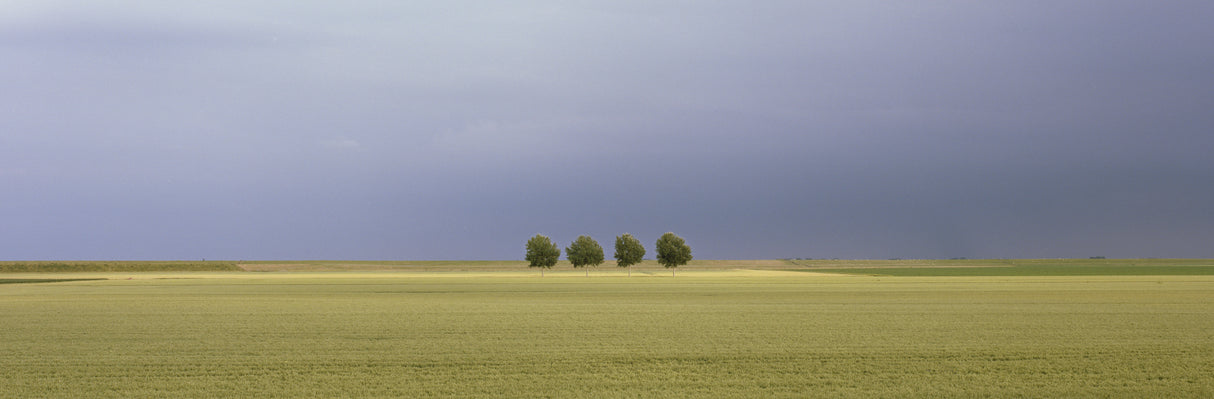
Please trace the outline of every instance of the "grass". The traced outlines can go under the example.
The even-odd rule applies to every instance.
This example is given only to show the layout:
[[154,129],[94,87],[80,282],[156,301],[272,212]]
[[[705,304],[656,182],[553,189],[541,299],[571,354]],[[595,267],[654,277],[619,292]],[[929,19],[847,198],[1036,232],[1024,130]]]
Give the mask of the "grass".
[[[1100,276],[912,277],[833,276],[774,271],[688,271],[673,279],[667,276],[575,278],[575,271],[543,279],[525,271],[501,272],[114,273],[81,273],[115,280],[5,285],[0,295],[0,397],[784,397],[1214,397],[1214,284],[1214,276]],[[18,278],[53,278],[55,274],[27,274]]]

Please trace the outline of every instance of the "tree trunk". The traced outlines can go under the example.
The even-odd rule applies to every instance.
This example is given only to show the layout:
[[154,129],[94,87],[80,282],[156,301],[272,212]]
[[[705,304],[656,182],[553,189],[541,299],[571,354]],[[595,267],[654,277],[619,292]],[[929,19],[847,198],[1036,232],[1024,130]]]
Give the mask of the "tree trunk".
[[631,266],[627,267],[628,275],[629,278],[631,275],[631,267],[629,267]]

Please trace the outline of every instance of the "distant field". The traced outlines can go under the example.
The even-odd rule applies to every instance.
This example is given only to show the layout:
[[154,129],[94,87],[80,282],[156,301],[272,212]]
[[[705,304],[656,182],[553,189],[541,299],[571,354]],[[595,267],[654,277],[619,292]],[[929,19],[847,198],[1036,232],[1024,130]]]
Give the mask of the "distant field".
[[[238,263],[239,267],[251,271],[487,271],[528,270],[528,263],[524,261],[243,261]],[[682,266],[679,270],[755,269],[772,269],[789,268],[790,262],[782,260],[694,260],[687,265]],[[655,271],[666,270],[654,260],[648,260],[632,267],[633,271]],[[617,267],[614,260],[609,260],[599,266],[589,268],[593,271],[627,273],[624,269]],[[569,262],[562,260],[552,270],[574,270]]]
[[1214,275],[1214,260],[1204,259],[1018,259],[1014,260],[910,260],[888,261],[791,261],[793,265],[805,267],[791,270],[824,273],[835,273],[896,276],[1090,276],[1113,275]]
[[152,271],[236,271],[243,270],[238,267],[236,262],[228,261],[0,261],[0,272],[12,273],[47,272],[57,273],[64,272],[129,272]]
[[[0,261],[0,272],[7,273],[119,272],[234,271],[275,272],[284,271],[398,271],[512,271],[529,270],[525,261],[343,261],[321,260],[275,260],[271,261]],[[783,260],[695,260],[679,270],[762,269],[773,269],[788,268],[790,263]],[[633,272],[658,271],[666,270],[655,261],[648,260],[632,267]],[[594,271],[627,273],[624,269],[616,267],[614,260],[610,260],[599,266],[590,268]],[[560,261],[553,271],[573,270],[568,261]]]
[[[582,278],[570,269],[553,278],[540,278],[529,271],[364,271],[273,273],[223,272],[100,272],[71,275],[112,280],[0,285],[0,397],[807,397],[1214,397],[1214,276],[1045,276],[905,277],[826,275],[790,271],[712,269],[629,278],[617,275]],[[59,273],[15,273],[12,279],[61,278]]]
[[[991,276],[1074,275],[1214,275],[1214,259],[978,259],[974,260],[695,260],[677,269],[681,272],[732,270],[787,270],[807,272],[900,276]],[[279,260],[272,261],[0,261],[0,272],[14,273],[69,272],[162,272],[215,271],[290,272],[359,271],[440,272],[540,272],[536,269],[529,269],[525,261],[373,261]],[[633,274],[646,275],[670,274],[668,270],[650,259],[632,267]],[[599,266],[589,268],[592,275],[623,275],[628,272],[610,260]],[[566,261],[561,261],[548,273],[584,272],[574,268]]]
[[79,281],[102,280],[105,278],[68,279],[58,278],[37,278],[33,279],[0,279],[0,284],[12,284],[35,283],[51,283],[60,282]]

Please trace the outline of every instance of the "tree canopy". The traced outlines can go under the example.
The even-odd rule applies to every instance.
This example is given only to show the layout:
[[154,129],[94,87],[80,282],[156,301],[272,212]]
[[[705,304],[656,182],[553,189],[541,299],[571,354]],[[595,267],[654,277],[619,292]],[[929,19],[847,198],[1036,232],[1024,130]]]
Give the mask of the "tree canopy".
[[630,234],[626,233],[616,237],[614,258],[617,260],[617,266],[622,267],[628,267],[641,262],[646,251],[641,242]]
[[686,263],[692,259],[691,248],[686,244],[684,239],[671,232],[667,232],[658,239],[656,244],[657,258],[658,263],[667,268],[675,268]]
[[596,266],[604,262],[604,253],[602,248],[599,243],[592,238],[586,235],[581,235],[566,248],[566,257],[573,265],[576,268],[587,266]]
[[560,254],[560,250],[557,244],[553,242],[546,236],[538,234],[528,240],[526,247],[526,255],[525,259],[529,262],[529,267],[551,268],[556,264]]

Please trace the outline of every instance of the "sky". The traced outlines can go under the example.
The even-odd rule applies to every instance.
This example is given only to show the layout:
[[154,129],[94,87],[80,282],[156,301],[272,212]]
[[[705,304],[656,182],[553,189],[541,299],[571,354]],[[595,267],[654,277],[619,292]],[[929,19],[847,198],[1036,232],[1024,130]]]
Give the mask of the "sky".
[[685,238],[697,259],[839,258],[848,259],[927,258],[1214,257],[1214,1],[684,1],[218,1],[199,2],[0,0],[0,260],[220,259],[491,260],[523,259],[527,238],[544,233],[563,247],[584,233],[600,241],[610,258],[615,236],[631,232],[654,254],[653,241],[669,230]]

